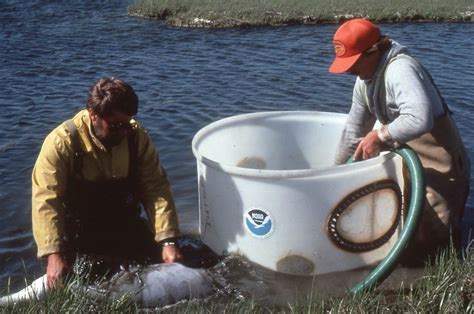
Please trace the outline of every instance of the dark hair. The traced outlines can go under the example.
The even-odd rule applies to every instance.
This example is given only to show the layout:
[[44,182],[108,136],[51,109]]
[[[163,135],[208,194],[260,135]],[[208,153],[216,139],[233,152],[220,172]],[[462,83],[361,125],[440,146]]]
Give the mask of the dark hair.
[[99,79],[90,89],[86,103],[86,109],[91,109],[101,117],[107,116],[115,112],[119,112],[131,116],[136,115],[138,110],[138,97],[133,89],[130,85],[119,79],[112,77],[108,78]]

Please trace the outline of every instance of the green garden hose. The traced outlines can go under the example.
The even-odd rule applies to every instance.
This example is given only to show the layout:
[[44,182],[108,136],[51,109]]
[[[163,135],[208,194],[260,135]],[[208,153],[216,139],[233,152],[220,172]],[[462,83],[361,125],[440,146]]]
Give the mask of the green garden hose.
[[402,157],[410,175],[411,181],[411,197],[405,222],[400,235],[397,241],[391,250],[387,255],[369,275],[364,278],[361,282],[350,289],[351,293],[356,294],[360,293],[374,287],[381,282],[394,270],[403,251],[412,237],[421,215],[424,206],[425,190],[425,185],[422,165],[416,153],[411,149],[407,147],[403,147],[393,151]]

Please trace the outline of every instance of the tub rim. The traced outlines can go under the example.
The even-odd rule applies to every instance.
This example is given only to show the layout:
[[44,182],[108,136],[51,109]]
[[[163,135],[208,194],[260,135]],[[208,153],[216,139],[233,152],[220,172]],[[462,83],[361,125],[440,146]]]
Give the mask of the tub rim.
[[306,169],[278,170],[274,169],[258,169],[239,167],[221,163],[204,156],[198,150],[199,144],[207,134],[227,124],[241,121],[249,118],[260,117],[264,116],[273,117],[288,115],[314,115],[331,116],[339,118],[347,117],[347,114],[334,112],[312,111],[267,111],[263,112],[247,113],[227,117],[214,121],[200,129],[194,136],[192,140],[192,150],[197,162],[232,175],[247,177],[268,178],[296,178],[316,176],[328,176],[340,174],[349,171],[353,171],[359,168],[364,168],[378,165],[399,156],[393,152],[384,152],[379,156],[366,160],[355,163],[331,166],[325,168],[317,169],[310,168]]

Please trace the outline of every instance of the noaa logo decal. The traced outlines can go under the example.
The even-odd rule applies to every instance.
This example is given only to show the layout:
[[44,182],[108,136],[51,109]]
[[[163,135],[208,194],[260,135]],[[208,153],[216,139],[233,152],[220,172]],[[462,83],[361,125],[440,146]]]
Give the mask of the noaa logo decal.
[[273,222],[269,212],[261,209],[255,208],[250,208],[244,215],[244,223],[247,229],[250,233],[256,237],[260,238],[264,238],[270,235],[273,230]]

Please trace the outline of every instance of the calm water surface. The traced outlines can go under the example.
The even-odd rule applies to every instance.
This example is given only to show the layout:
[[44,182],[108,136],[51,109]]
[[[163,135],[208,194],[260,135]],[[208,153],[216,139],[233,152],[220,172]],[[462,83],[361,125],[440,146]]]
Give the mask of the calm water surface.
[[[312,110],[345,112],[349,110],[354,77],[328,74],[327,69],[333,57],[331,39],[337,25],[298,26],[275,28],[258,28],[230,30],[186,29],[169,27],[159,21],[128,17],[125,10],[130,1],[24,1],[1,0],[0,8],[0,215],[0,288],[5,287],[8,277],[21,278],[42,272],[42,265],[35,258],[35,246],[32,238],[30,217],[31,191],[30,174],[44,137],[58,124],[83,108],[88,87],[100,77],[114,75],[132,83],[140,98],[140,110],[138,118],[148,129],[159,150],[163,163],[171,178],[183,232],[197,232],[198,206],[195,162],[191,149],[191,139],[200,128],[220,118],[242,113],[272,110]],[[473,161],[474,143],[472,89],[474,85],[474,24],[427,24],[381,24],[382,31],[411,48],[412,54],[419,58],[431,72],[453,112]],[[469,206],[474,207],[472,188]]]

